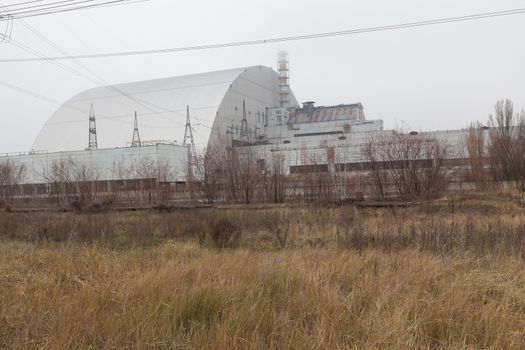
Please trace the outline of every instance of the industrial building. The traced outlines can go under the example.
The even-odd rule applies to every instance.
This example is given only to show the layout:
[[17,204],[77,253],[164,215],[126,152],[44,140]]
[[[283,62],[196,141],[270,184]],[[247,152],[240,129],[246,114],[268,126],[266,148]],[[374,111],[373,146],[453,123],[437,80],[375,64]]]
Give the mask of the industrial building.
[[[111,184],[125,181],[153,181],[157,183],[174,184],[200,181],[195,162],[196,156],[211,148],[220,146],[244,148],[255,152],[260,161],[270,162],[278,154],[284,161],[286,175],[295,174],[313,165],[327,172],[350,171],[363,162],[360,147],[373,135],[390,134],[394,131],[384,130],[383,120],[367,120],[362,103],[343,104],[334,106],[315,106],[315,102],[305,102],[300,106],[290,86],[289,64],[286,54],[280,53],[278,63],[278,71],[262,66],[258,66],[94,88],[78,94],[65,103],[47,121],[34,142],[30,152],[0,157],[0,161],[9,160],[25,167],[25,176],[19,182],[26,187],[16,193],[23,197],[51,195],[53,182],[59,181],[60,165],[68,164],[76,168],[77,176],[61,174],[61,181],[79,183],[78,172],[83,169],[85,179],[99,184],[103,192],[110,192]],[[451,147],[450,158],[458,160],[465,159],[465,130],[432,132],[425,135],[447,142]],[[88,180],[85,169],[93,169]]]

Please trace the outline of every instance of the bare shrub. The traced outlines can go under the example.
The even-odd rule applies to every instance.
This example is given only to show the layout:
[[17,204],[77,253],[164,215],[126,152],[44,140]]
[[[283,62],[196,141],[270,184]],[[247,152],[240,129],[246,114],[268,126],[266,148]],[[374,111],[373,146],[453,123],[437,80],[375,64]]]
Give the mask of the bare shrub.
[[83,211],[85,209],[86,205],[86,203],[79,199],[75,200],[74,200],[69,204],[69,208],[75,212],[79,213]]
[[161,225],[160,229],[164,237],[172,239],[197,237],[199,240],[205,237],[206,233],[210,231],[210,227],[215,216],[208,210],[197,211],[184,211],[160,215],[160,221]]
[[58,243],[69,243],[80,242],[91,243],[95,241],[106,242],[112,240],[116,229],[112,215],[108,214],[86,214],[74,215],[66,213],[63,214],[44,213],[36,213],[28,214],[27,220],[30,224],[28,228],[31,240],[41,243],[57,242]]
[[103,212],[106,213],[111,211],[116,201],[116,195],[112,194],[108,195],[106,195],[101,198],[98,202],[93,203],[93,204],[90,209],[92,211],[90,212],[101,213]]
[[286,248],[290,242],[291,230],[293,226],[294,222],[294,217],[291,211],[285,210],[275,211],[277,210],[273,210],[266,213],[265,219],[264,223],[266,228],[270,233],[274,239],[277,244],[282,248]]
[[211,226],[210,236],[214,245],[218,248],[233,248],[238,246],[241,236],[241,231],[239,227],[232,222],[226,217],[221,217]]
[[109,241],[113,236],[116,229],[113,221],[111,215],[105,214],[89,214],[78,217],[75,227],[75,231],[78,235],[78,240],[85,242],[102,241]]
[[0,212],[0,237],[5,238],[13,239],[17,238],[20,230],[23,229],[24,224],[21,220],[17,220],[14,214],[11,214]]
[[75,221],[75,217],[68,215],[52,216],[51,214],[42,212],[44,213],[34,213],[29,215],[29,219],[31,223],[30,233],[31,239],[39,243],[60,242],[66,242],[69,238],[71,234],[75,234],[76,226]]
[[336,227],[337,243],[344,247],[356,249],[360,251],[365,248],[367,244],[364,229],[365,231],[363,219],[353,207],[351,210],[346,210],[342,211],[338,220]]

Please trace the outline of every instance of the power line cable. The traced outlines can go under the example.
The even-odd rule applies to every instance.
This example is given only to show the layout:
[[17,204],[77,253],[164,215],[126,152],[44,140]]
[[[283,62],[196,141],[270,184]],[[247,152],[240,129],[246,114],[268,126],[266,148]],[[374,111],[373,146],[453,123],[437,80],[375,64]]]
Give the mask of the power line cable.
[[[25,89],[21,87],[4,81],[0,81],[0,86],[7,88],[32,97],[39,100],[62,107],[78,112],[88,115],[89,114],[89,110],[78,107],[49,97],[36,92]],[[127,125],[131,125],[133,123],[118,120],[119,118],[123,118],[125,116],[107,116],[107,115],[98,113],[99,115],[98,120],[107,120]],[[47,125],[54,125],[74,123],[85,123],[87,119],[85,120],[73,120],[58,122],[51,123],[47,123]],[[144,127],[153,128],[157,128],[161,129],[170,128],[167,126],[159,126],[147,124],[143,124]]]
[[[10,11],[11,11],[10,16],[13,12],[17,12],[22,10],[31,9],[36,9],[45,7],[51,5],[63,3],[69,3],[68,6],[74,5],[74,2],[72,5],[71,3],[77,0],[62,0],[55,2],[38,5],[34,5],[18,7],[16,9],[4,10],[0,10],[0,13],[4,13]],[[67,5],[63,5],[61,6],[65,6]],[[95,0],[90,0],[93,1]],[[35,11],[37,10],[32,10]]]
[[[150,115],[156,115],[164,118],[171,122],[183,127],[183,123],[172,119],[162,115],[162,113],[170,113],[183,115],[182,110],[180,112],[173,110],[167,110],[162,107],[156,106],[164,111],[161,112],[155,111],[148,107],[146,104],[156,105],[141,100],[124,92],[116,87],[111,85],[106,81],[80,62],[72,61],[77,64],[95,77],[95,80],[78,71],[59,62],[51,62],[61,68],[95,83],[97,79],[108,85],[107,88],[111,89],[117,92],[119,96],[123,96],[138,104],[139,104],[151,111]],[[68,104],[28,90],[6,82],[0,81],[0,85],[18,92],[28,95],[46,102],[50,103],[86,114],[89,110],[73,106]],[[63,49],[53,42],[42,33],[24,21],[20,22],[34,34],[63,54],[68,54]],[[110,120],[128,125],[131,123],[116,120],[127,117],[127,115],[113,116],[106,116],[99,113],[99,119]],[[46,56],[39,52],[30,48],[19,42],[14,42],[15,45],[30,53],[40,56]],[[83,120],[71,120],[54,123],[49,123],[50,125],[83,122]],[[144,127],[162,129],[168,126],[159,126],[147,124],[143,124]]]
[[[84,3],[91,3],[97,0],[63,0],[55,2],[49,3],[42,5],[31,6],[24,8],[20,8],[13,10],[7,14],[15,18],[19,18],[16,16],[24,15],[24,16],[36,14],[47,11],[52,11],[66,9],[74,9],[82,7]],[[92,4],[95,5],[101,5],[99,4]],[[76,6],[81,4],[82,6]],[[126,1],[128,0],[121,0]]]
[[46,96],[29,90],[23,88],[18,86],[4,81],[0,81],[0,85],[15,91],[28,95],[40,100],[56,105],[65,107],[69,109],[84,113],[88,113],[88,111],[62,102]]
[[[49,61],[49,62],[69,72],[85,79],[97,85],[101,81],[105,84],[107,84],[109,88],[137,103],[142,105],[155,114],[159,113],[141,104],[140,100],[129,95],[114,86],[109,85],[109,83],[97,75],[83,64],[79,62],[74,61],[95,77],[94,79],[86,75],[81,72],[63,64],[60,62]],[[10,88],[19,92],[25,93],[39,99],[81,112],[82,113],[88,113],[87,108],[86,110],[73,106],[67,104],[30,91],[5,82],[3,82],[3,86]],[[50,40],[43,34],[24,21],[21,21],[24,26],[31,31],[41,39],[45,41],[63,54],[67,54],[67,53]],[[13,41],[11,43],[25,51],[40,57],[46,57],[45,55],[17,41]],[[177,122],[167,117],[165,118],[173,122]],[[114,118],[106,117],[102,119],[112,119]]]
[[[60,62],[57,62],[52,60],[47,62],[51,63],[61,68],[98,86],[101,85],[106,85],[107,88],[112,90],[138,104],[154,114],[158,114],[163,118],[175,123],[183,124],[181,122],[174,120],[166,116],[161,115],[158,111],[151,108],[152,107],[165,112],[170,113],[172,112],[150,102],[143,100],[131,95],[112,85],[81,63],[73,60],[76,64],[80,66],[94,77],[91,77],[85,74]],[[63,54],[68,54],[55,44],[44,35],[24,21],[21,23],[24,25],[36,35]],[[11,43],[27,52],[28,52],[39,57],[47,57],[47,56],[17,41],[12,40]],[[182,116],[182,112],[178,114]]]
[[[48,61],[48,63],[52,63],[60,68],[86,80],[98,86],[101,85],[106,85],[105,87],[116,92],[118,96],[123,96],[126,98],[150,111],[152,115],[157,115],[173,123],[183,126],[185,125],[181,122],[163,115],[163,113],[178,114],[181,116],[186,116],[181,112],[169,110],[152,103],[131,95],[112,85],[81,63],[74,60],[72,60],[93,76],[93,78],[83,73],[60,62]],[[60,52],[67,54],[67,53],[50,40],[43,34],[25,22],[24,20],[22,23],[24,25],[36,35]],[[43,54],[17,41],[12,40],[12,44],[31,54],[41,57],[48,57]],[[87,114],[89,110],[81,110],[77,109],[77,110]],[[159,109],[160,111],[152,109],[151,107]],[[155,126],[150,126],[156,128],[163,128]],[[106,118],[103,119],[117,119],[115,118]]]
[[[86,5],[71,7],[67,7],[68,5],[55,6],[38,10],[28,11],[17,13],[18,12],[10,13],[5,13],[0,16],[0,22],[5,21],[9,19],[14,19],[12,20],[34,17],[41,16],[60,13],[97,8],[115,6],[120,5],[124,5],[142,2],[150,1],[152,0],[115,0],[111,1],[106,1],[101,3]],[[85,0],[78,2],[78,4],[83,3],[94,1],[95,0]]]
[[[82,113],[87,115],[89,111],[57,100],[35,92],[25,89],[13,84],[2,81],[0,81],[0,85],[10,89],[33,97],[37,99]],[[106,120],[128,125],[132,125],[132,122],[125,122],[117,119],[124,116],[109,116],[99,113],[98,114],[97,120]],[[49,122],[45,125],[57,125],[73,123],[86,123],[86,120],[71,120],[69,121],[56,122],[52,123]],[[162,129],[171,128],[166,126],[158,126],[147,124],[141,124],[141,126],[145,128]],[[197,124],[211,130],[210,133],[220,135],[219,130],[214,130],[209,126],[202,123]],[[204,109],[210,107],[199,107],[195,109]],[[203,145],[207,143],[197,142],[198,145]],[[174,128],[180,128],[182,131],[183,125],[179,127],[171,127]],[[192,129],[198,134],[200,134],[196,129]]]
[[[332,37],[354,35],[366,33],[378,32],[447,24],[461,22],[516,15],[525,13],[525,8],[520,8],[516,9],[475,14],[456,17],[451,17],[429,20],[397,24],[346,30],[330,32],[265,39],[201,45],[184,47],[131,51],[90,54],[71,55],[48,57],[49,60],[90,59],[157,54],[204,50],[268,44],[275,43],[316,39]],[[0,63],[15,62],[33,62],[46,60],[41,58],[15,58],[13,59],[1,59]]]
[[18,6],[28,4],[40,2],[42,2],[45,0],[35,0],[31,1],[27,1],[19,3],[11,4],[0,5],[0,8],[5,8]]
[[[83,75],[81,76],[90,81],[100,85],[106,85],[106,87],[129,99],[145,108],[154,114],[161,114],[158,112],[160,111],[164,113],[172,113],[176,114],[177,112],[168,110],[163,107],[157,105],[126,93],[126,92],[111,84],[106,80],[102,77],[77,60],[73,60],[73,64],[74,63],[83,69],[91,75],[94,79],[94,80],[90,78]],[[25,26],[37,36],[55,49],[62,54],[67,55],[67,52],[60,47],[52,41],[46,36],[23,20],[20,22]],[[161,116],[175,123],[181,123],[165,116]],[[159,111],[155,111],[151,108],[157,108]],[[186,116],[181,113],[178,113],[182,116]],[[81,74],[81,73],[77,71],[75,72]]]

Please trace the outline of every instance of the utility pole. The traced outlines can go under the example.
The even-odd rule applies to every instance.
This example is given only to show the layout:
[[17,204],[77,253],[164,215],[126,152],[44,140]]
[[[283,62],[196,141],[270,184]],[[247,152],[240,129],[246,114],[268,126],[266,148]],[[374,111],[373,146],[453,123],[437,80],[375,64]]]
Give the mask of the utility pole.
[[132,147],[141,147],[141,141],[138,126],[137,116],[137,112],[135,110],[134,123],[134,129],[132,141]]
[[89,118],[89,138],[88,149],[90,150],[94,150],[98,149],[97,138],[96,121],[94,107],[92,102],[90,109]]

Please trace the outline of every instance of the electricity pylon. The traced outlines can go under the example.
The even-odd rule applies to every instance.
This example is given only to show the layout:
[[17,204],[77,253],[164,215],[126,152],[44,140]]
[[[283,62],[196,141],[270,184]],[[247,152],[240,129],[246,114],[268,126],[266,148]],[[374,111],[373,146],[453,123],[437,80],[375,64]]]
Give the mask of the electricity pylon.
[[96,121],[94,107],[92,102],[90,109],[89,118],[89,136],[88,149],[90,150],[94,150],[98,149],[97,138]]
[[137,112],[135,110],[134,123],[134,128],[132,142],[132,147],[141,147],[141,141],[138,126],[137,116]]

